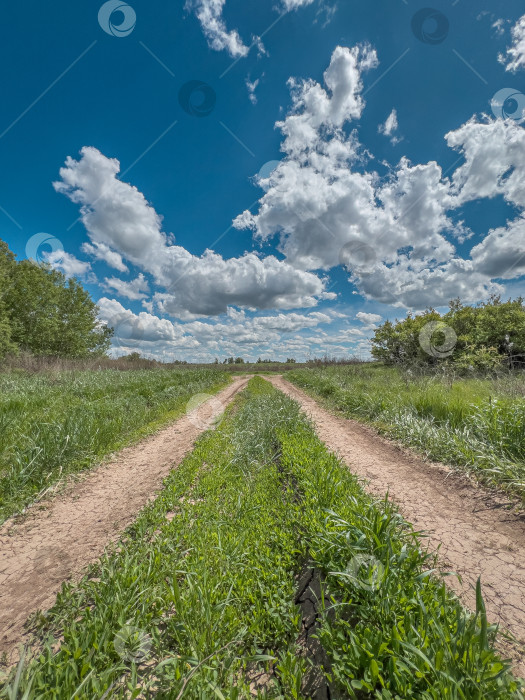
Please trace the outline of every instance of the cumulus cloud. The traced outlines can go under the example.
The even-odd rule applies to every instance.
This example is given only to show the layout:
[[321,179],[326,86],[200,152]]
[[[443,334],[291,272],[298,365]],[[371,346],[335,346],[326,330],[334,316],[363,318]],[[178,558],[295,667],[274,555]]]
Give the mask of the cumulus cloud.
[[57,250],[44,255],[45,260],[51,267],[64,273],[66,277],[75,277],[84,278],[85,281],[91,283],[96,282],[96,277],[92,272],[90,263],[78,259],[73,255],[63,250]]
[[[162,319],[150,312],[133,313],[116,300],[104,297],[98,302],[101,322],[114,328],[114,347],[117,355],[137,351],[145,355],[167,360],[175,358],[199,361],[210,361],[216,356],[228,356],[242,354],[245,358],[255,360],[259,355],[284,357],[291,355],[302,359],[311,354],[322,354],[327,348],[332,352],[337,344],[340,354],[347,355],[355,348],[356,339],[360,340],[363,335],[359,328],[336,331],[332,340],[323,329],[337,321],[339,315],[330,311],[301,314],[295,312],[249,317],[245,312],[232,310],[220,321],[206,321],[196,320],[185,323],[175,323],[167,319]],[[313,330],[316,335],[308,335]]]
[[[183,318],[224,313],[230,305],[261,309],[282,308],[287,309],[314,306],[319,299],[335,298],[334,294],[325,293],[325,281],[309,271],[297,269],[287,262],[279,260],[274,256],[261,257],[251,252],[237,258],[227,259],[209,250],[199,257],[172,243],[172,237],[162,231],[162,219],[138,189],[118,179],[120,164],[116,159],[108,158],[94,148],[85,146],[78,161],[69,157],[60,172],[61,180],[53,184],[55,189],[80,205],[80,216],[93,245],[88,250],[108,261],[110,252],[116,253],[115,261],[125,259],[153,276],[155,284],[164,290],[155,294],[155,300],[164,312]],[[130,289],[124,284],[119,284],[119,290]]]
[[506,66],[506,70],[514,73],[521,69],[525,68],[525,15],[523,15],[514,26],[511,30],[512,43],[505,54],[499,54],[499,61]]
[[244,44],[237,30],[228,30],[225,22],[222,16],[223,10],[226,0],[188,0],[186,4],[187,9],[193,9],[200,23],[206,38],[211,48],[217,51],[225,50],[234,58],[243,57],[247,55],[249,51],[249,47]]
[[[322,85],[313,81],[291,82],[292,106],[288,115],[276,125],[281,131],[284,157],[270,175],[255,179],[264,192],[256,212],[245,211],[233,221],[238,229],[251,229],[262,242],[277,236],[280,251],[295,268],[309,271],[344,265],[350,273],[350,280],[364,297],[393,305],[421,309],[428,305],[443,305],[456,296],[470,302],[476,301],[501,288],[494,284],[480,253],[467,259],[458,256],[454,241],[466,242],[473,234],[463,221],[452,220],[451,215],[468,201],[502,195],[509,204],[525,209],[525,129],[511,120],[473,119],[446,135],[447,144],[463,155],[464,163],[449,177],[445,177],[438,163],[413,164],[405,157],[383,177],[368,169],[371,157],[360,144],[354,131],[345,128],[361,116],[364,107],[362,73],[377,64],[377,57],[371,48],[337,48],[334,53]],[[508,226],[493,238],[509,238],[509,249],[519,241]],[[394,130],[393,112],[387,130]]]
[[463,300],[471,302],[486,298],[491,294],[503,291],[500,285],[491,283],[489,277],[482,272],[477,271],[473,262],[456,257],[440,264],[427,260],[420,260],[401,254],[393,265],[379,264],[367,271],[363,271],[355,281],[366,298],[373,299],[389,305],[421,310],[426,307],[446,305],[450,300],[459,297]]
[[[147,289],[113,277],[105,283],[123,296],[144,302],[143,322],[156,311],[185,321],[180,342],[204,355],[219,348],[234,355],[236,343],[253,350],[264,342],[292,346],[294,333],[304,334],[311,327],[316,331],[297,340],[302,352],[323,350],[334,353],[351,341],[366,343],[366,334],[381,318],[363,312],[355,318],[360,325],[327,337],[318,313],[269,315],[255,322],[233,307],[249,310],[289,310],[315,306],[320,300],[336,298],[319,272],[342,266],[347,269],[349,281],[363,297],[393,306],[417,309],[443,305],[456,296],[473,303],[503,289],[500,282],[525,274],[525,129],[510,119],[473,118],[444,136],[449,147],[461,154],[462,164],[447,177],[437,162],[415,163],[403,157],[381,177],[372,167],[372,155],[360,144],[355,127],[364,110],[363,75],[378,64],[376,52],[370,46],[336,47],[322,82],[290,80],[291,109],[277,125],[281,132],[283,157],[271,174],[255,176],[262,193],[256,212],[244,211],[233,222],[238,229],[249,229],[260,244],[275,239],[283,259],[250,252],[229,260],[208,249],[199,257],[175,244],[172,235],[164,232],[161,218],[139,190],[118,178],[120,164],[91,147],[82,149],[80,160],[68,159],[55,188],[80,205],[80,215],[91,239],[83,250],[124,272],[128,261],[152,277],[153,294],[146,300]],[[463,205],[476,199],[501,197],[518,212],[516,219],[491,231],[460,257],[455,245],[468,241],[473,235],[457,213]],[[227,314],[225,323],[205,323],[199,318]],[[394,134],[395,109],[383,127]]]
[[128,268],[123,261],[121,255],[109,248],[106,244],[98,243],[93,245],[86,242],[81,245],[81,250],[97,260],[104,261],[109,266],[121,272],[129,272]]
[[378,133],[382,134],[389,138],[392,144],[395,145],[399,143],[402,139],[398,137],[395,133],[398,129],[399,124],[398,123],[397,111],[394,108],[387,118],[384,124],[379,125],[378,129]]
[[472,248],[471,253],[476,269],[492,278],[511,279],[525,274],[525,217],[521,216],[504,227],[492,229],[482,242]]
[[453,177],[455,202],[456,206],[479,198],[493,198],[501,194],[507,202],[525,209],[525,129],[512,120],[494,120],[480,123],[473,118],[456,130],[449,133],[445,137],[449,146],[459,151],[465,157],[465,163],[455,170]]
[[282,148],[284,152],[297,155],[313,149],[321,140],[319,131],[321,127],[333,134],[346,122],[360,117],[365,105],[361,94],[363,87],[361,76],[363,72],[377,67],[378,61],[376,51],[367,45],[350,48],[338,46],[333,53],[330,64],[324,75],[325,88],[315,81],[290,79],[289,83],[292,93],[292,109],[285,120],[276,124],[281,130],[285,138]]
[[55,190],[68,196],[71,201],[80,205],[81,220],[88,232],[95,246],[100,250],[100,246],[112,249],[134,264],[144,264],[155,267],[167,244],[166,235],[161,231],[162,219],[149,204],[142,193],[132,186],[119,180],[117,176],[120,170],[120,162],[116,159],[106,157],[95,148],[86,147],[81,150],[81,158],[77,161],[68,156],[65,167],[60,169],[61,181],[53,183]]
[[148,298],[149,286],[148,282],[141,272],[136,278],[130,282],[127,282],[115,277],[109,278],[105,278],[104,285],[103,285],[105,289],[115,291],[117,295],[132,300],[144,300]]
[[273,256],[261,258],[253,253],[247,253],[240,258],[224,259],[219,255],[207,249],[202,257],[193,256],[182,248],[173,246],[167,250],[168,257],[163,273],[164,286],[170,291],[154,295],[160,310],[180,318],[216,315],[226,312],[230,305],[259,309],[281,308],[286,309],[315,306],[318,298],[335,298],[334,294],[324,293],[324,282],[314,274],[297,269]]
[[359,312],[355,315],[357,319],[367,326],[370,326],[378,323],[382,320],[382,316],[378,314],[369,313],[363,312]]

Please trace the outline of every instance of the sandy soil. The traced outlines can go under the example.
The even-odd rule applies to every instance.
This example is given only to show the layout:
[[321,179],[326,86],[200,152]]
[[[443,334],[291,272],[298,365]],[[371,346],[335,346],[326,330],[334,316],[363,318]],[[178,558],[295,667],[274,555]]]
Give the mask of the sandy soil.
[[274,377],[269,379],[273,385],[299,402],[314,424],[319,436],[333,452],[338,454],[355,474],[367,480],[366,491],[383,498],[387,491],[404,516],[418,530],[429,535],[422,542],[433,550],[439,549],[439,561],[443,570],[453,571],[461,575],[463,584],[451,575],[444,580],[460,595],[467,608],[475,609],[474,585],[480,575],[489,619],[511,633],[517,639],[516,643],[501,642],[502,651],[514,661],[516,673],[525,678],[525,517],[510,511],[504,499],[489,493],[443,465],[428,463],[408,451],[381,437],[372,429],[358,422],[338,417],[321,407],[311,398],[281,377]]
[[154,498],[171,469],[179,464],[193,446],[195,440],[211,423],[210,414],[219,415],[221,411],[247,383],[249,378],[233,378],[233,382],[189,417],[185,416],[173,424],[141,442],[122,451],[112,460],[87,473],[80,481],[72,481],[58,497],[29,509],[25,517],[7,520],[0,529],[0,655],[5,652],[10,662],[16,661],[17,645],[24,641],[24,623],[34,611],[48,609],[54,602],[56,595],[64,581],[78,578],[85,566],[99,558],[107,544],[115,539],[136,517],[145,504]]

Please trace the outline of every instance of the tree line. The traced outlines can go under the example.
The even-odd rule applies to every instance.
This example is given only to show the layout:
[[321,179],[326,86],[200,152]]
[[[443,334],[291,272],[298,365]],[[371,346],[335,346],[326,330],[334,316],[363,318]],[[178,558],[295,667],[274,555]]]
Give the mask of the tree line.
[[[39,356],[52,356],[68,358],[85,358],[105,355],[110,348],[113,329],[99,323],[97,305],[80,283],[45,264],[27,260],[17,261],[7,244],[0,239],[0,358],[23,351]],[[373,358],[387,364],[433,366],[439,363],[451,364],[460,369],[491,370],[505,363],[512,367],[525,367],[525,305],[522,297],[504,302],[500,296],[493,296],[487,301],[475,306],[463,305],[459,299],[451,301],[448,313],[441,314],[432,308],[416,315],[410,313],[403,320],[387,321],[377,328],[371,341]],[[224,359],[223,364],[245,364],[242,357]],[[265,363],[271,360],[258,358],[257,363]],[[287,358],[286,363],[296,362],[293,358]]]
[[75,358],[84,358],[96,355],[105,355],[109,349],[113,330],[98,323],[98,308],[88,293],[77,280],[67,278],[60,272],[45,264],[40,264],[28,259],[17,261],[7,244],[0,239],[0,357],[24,351],[37,355],[42,355]]
[[494,295],[487,301],[474,306],[463,305],[459,299],[450,302],[449,311],[442,315],[433,309],[427,309],[423,314],[415,315],[409,313],[405,319],[385,322],[376,330],[372,341],[372,357],[389,365],[411,365],[434,366],[440,363],[449,364],[460,370],[491,370],[501,366],[525,367],[525,306],[522,297],[503,302],[500,296]]

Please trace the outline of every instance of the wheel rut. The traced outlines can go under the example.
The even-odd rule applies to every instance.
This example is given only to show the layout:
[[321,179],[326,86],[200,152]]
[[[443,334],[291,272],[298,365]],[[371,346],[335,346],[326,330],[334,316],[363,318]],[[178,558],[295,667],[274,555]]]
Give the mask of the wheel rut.
[[78,579],[86,566],[99,558],[107,544],[117,539],[121,533],[136,517],[138,513],[160,490],[164,479],[192,449],[195,441],[222,407],[230,403],[249,381],[249,377],[238,377],[200,408],[198,418],[191,420],[187,415],[137,444],[124,449],[107,462],[81,475],[80,481],[72,480],[60,495],[31,507],[23,518],[10,518],[0,528],[0,656],[5,653],[9,664],[17,662],[18,646],[27,640],[24,625],[29,616],[38,610],[45,610],[51,607],[64,581]]
[[502,637],[500,643],[501,654],[512,659],[516,674],[525,677],[525,518],[506,509],[504,500],[473,484],[457,472],[443,465],[426,462],[415,454],[378,435],[373,429],[356,421],[338,417],[322,407],[312,398],[281,377],[273,377],[269,380],[278,389],[297,401],[312,421],[321,440],[348,465],[356,475],[366,480],[365,489],[373,495],[383,498],[387,492],[406,520],[412,523],[417,531],[425,534],[421,545],[437,552],[440,568],[443,572],[452,571],[460,575],[462,583],[454,576],[447,576],[445,581],[461,598],[466,607],[475,610],[475,584],[480,575],[489,621],[500,625],[501,630],[509,632],[517,641],[511,643]]

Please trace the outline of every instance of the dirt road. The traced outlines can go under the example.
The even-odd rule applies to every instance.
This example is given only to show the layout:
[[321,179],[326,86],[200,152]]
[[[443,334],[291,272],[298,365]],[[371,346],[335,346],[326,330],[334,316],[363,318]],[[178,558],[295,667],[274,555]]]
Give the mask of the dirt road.
[[474,584],[480,575],[490,623],[497,622],[519,641],[515,644],[502,643],[502,651],[513,659],[517,673],[525,678],[525,519],[505,508],[503,499],[499,500],[444,466],[428,463],[380,436],[371,429],[358,422],[337,417],[317,404],[314,400],[281,377],[274,377],[269,379],[273,385],[299,402],[314,424],[319,436],[332,451],[338,454],[354,473],[367,480],[366,491],[381,497],[388,491],[391,499],[398,505],[401,513],[419,531],[425,531],[430,536],[422,541],[435,551],[439,548],[439,558],[442,569],[462,575],[463,586],[452,576],[445,580],[458,593],[467,607],[475,608]]
[[9,661],[16,661],[17,646],[24,638],[24,624],[29,615],[37,609],[46,610],[52,605],[63,581],[77,577],[86,565],[99,558],[107,544],[115,539],[136,517],[141,508],[157,493],[170,470],[179,464],[192,447],[196,439],[210,423],[206,420],[215,412],[228,403],[246,386],[249,378],[235,378],[232,383],[209,401],[209,411],[204,407],[192,421],[186,416],[136,445],[125,449],[116,456],[114,460],[91,471],[79,482],[72,482],[60,496],[29,510],[28,516],[19,523],[14,519],[6,521],[0,529],[0,655],[6,651]]

